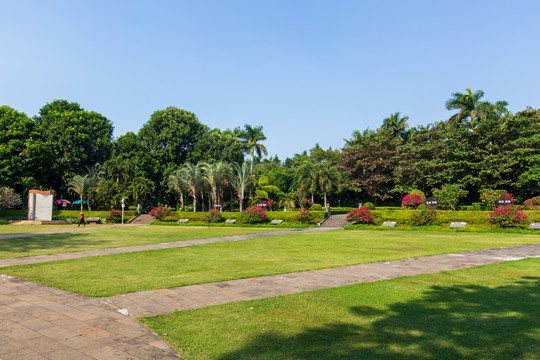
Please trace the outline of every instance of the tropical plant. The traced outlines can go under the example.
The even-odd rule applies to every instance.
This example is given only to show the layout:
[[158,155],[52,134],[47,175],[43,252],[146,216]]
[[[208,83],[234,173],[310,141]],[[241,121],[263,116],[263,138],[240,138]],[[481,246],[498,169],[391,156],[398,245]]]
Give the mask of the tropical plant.
[[301,199],[299,203],[302,210],[303,209],[310,208],[313,204],[313,202],[309,199]]
[[441,208],[446,209],[450,209],[455,211],[459,203],[459,199],[467,196],[468,192],[467,190],[463,189],[463,185],[459,184],[445,184],[439,189],[434,189],[433,192],[434,197],[437,198],[438,204]]
[[171,212],[169,208],[164,207],[160,206],[161,207],[155,207],[151,210],[149,214],[154,217],[158,220],[162,220],[163,218],[171,216]]
[[297,182],[299,186],[300,193],[304,196],[308,191],[311,195],[311,202],[314,203],[314,194],[317,190],[318,186],[318,172],[315,165],[311,162],[305,161],[297,168],[296,172],[297,178]]
[[221,204],[220,200],[220,196],[223,188],[226,182],[229,177],[230,171],[230,167],[227,163],[223,162],[218,162],[214,163],[201,163],[202,176],[203,180],[207,183],[210,188],[213,204]]
[[216,209],[211,209],[209,212],[201,217],[202,221],[210,223],[215,223],[224,221],[224,219],[220,211]]
[[182,180],[189,190],[193,198],[193,212],[196,212],[197,204],[197,195],[199,190],[202,186],[202,176],[201,165],[199,164],[186,163],[184,167],[180,169],[180,175],[183,180]]
[[480,199],[483,204],[486,210],[493,209],[497,206],[497,201],[501,196],[505,196],[509,198],[512,204],[515,202],[514,196],[505,190],[483,189],[480,193]]
[[510,227],[519,225],[528,221],[528,217],[523,211],[523,210],[516,206],[508,205],[501,209],[497,208],[490,212],[488,216],[487,221],[490,225],[502,227]]
[[537,196],[526,200],[523,204],[526,210],[540,210],[540,196]]
[[122,220],[122,214],[120,210],[110,209],[106,217],[107,224],[108,223],[120,223]]
[[169,175],[168,184],[169,188],[178,194],[180,199],[181,204],[181,208],[180,211],[184,212],[185,208],[184,197],[184,193],[188,187],[184,180],[181,169],[176,170],[176,171]]
[[262,133],[263,127],[259,126],[252,127],[251,125],[245,124],[243,130],[237,129],[238,137],[244,145],[247,152],[250,156],[251,171],[252,171],[254,154],[255,152],[260,158],[263,152],[265,156],[268,154],[265,146],[258,142],[266,140],[266,136]]
[[2,186],[4,187],[0,187],[0,209],[7,209],[15,207],[21,204],[21,196],[15,192],[13,188]]
[[409,118],[408,116],[401,117],[398,111],[387,118],[383,120],[383,123],[381,127],[381,130],[389,132],[393,137],[398,137],[405,138],[407,133],[407,129],[409,126],[407,122]]
[[88,174],[84,176],[79,175],[75,175],[68,185],[68,191],[73,192],[79,195],[81,211],[83,211],[83,200],[85,195],[88,190],[89,186],[89,179]]
[[238,197],[239,201],[240,212],[244,211],[243,210],[243,202],[245,195],[245,191],[252,181],[251,173],[252,174],[250,163],[246,161],[241,164],[232,164],[232,170],[230,179],[230,184],[234,189]]
[[129,178],[130,173],[133,169],[133,165],[129,159],[124,159],[122,155],[116,157],[108,160],[103,164],[103,172],[108,176],[113,179],[118,183],[122,180],[122,182],[126,182]]
[[324,207],[327,208],[327,192],[331,190],[333,186],[334,187],[339,187],[341,184],[341,177],[339,172],[336,167],[332,166],[327,162],[316,165],[318,185],[324,194]]
[[455,127],[468,117],[470,121],[472,125],[477,118],[479,109],[478,108],[479,104],[481,104],[480,99],[484,96],[484,92],[482,90],[478,90],[473,94],[470,88],[467,88],[465,94],[459,93],[457,92],[452,94],[453,97],[446,102],[446,106],[447,110],[459,110],[459,112],[450,117],[447,123],[447,127]]

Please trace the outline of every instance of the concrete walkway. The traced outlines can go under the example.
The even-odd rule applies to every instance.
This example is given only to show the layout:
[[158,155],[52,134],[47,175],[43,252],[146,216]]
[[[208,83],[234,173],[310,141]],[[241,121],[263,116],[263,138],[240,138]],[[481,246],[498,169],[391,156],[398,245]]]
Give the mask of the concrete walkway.
[[[0,267],[19,265],[23,265],[61,260],[87,257],[108,255],[142,251],[153,250],[158,250],[170,248],[176,248],[222,242],[229,242],[259,238],[293,234],[315,232],[333,230],[337,228],[326,228],[318,227],[316,228],[308,228],[288,230],[271,232],[229,236],[190,240],[166,243],[150,244],[116,248],[110,248],[58,254],[16,258],[4,259],[0,259]],[[122,227],[127,225],[118,225]],[[49,232],[53,234],[58,232]]]

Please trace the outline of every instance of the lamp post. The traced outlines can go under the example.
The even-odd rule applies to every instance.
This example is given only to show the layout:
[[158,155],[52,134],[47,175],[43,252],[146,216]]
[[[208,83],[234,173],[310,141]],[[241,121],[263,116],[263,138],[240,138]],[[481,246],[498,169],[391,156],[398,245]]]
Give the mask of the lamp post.
[[122,224],[124,224],[124,210],[125,206],[124,202],[124,198],[122,198],[122,205],[121,203],[122,211]]

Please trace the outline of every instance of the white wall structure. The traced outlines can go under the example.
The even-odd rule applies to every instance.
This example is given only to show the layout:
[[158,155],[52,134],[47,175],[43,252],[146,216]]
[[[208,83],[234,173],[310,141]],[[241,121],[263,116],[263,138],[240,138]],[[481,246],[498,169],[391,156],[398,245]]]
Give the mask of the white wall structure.
[[39,220],[52,221],[53,197],[50,191],[29,190],[28,199],[28,220]]

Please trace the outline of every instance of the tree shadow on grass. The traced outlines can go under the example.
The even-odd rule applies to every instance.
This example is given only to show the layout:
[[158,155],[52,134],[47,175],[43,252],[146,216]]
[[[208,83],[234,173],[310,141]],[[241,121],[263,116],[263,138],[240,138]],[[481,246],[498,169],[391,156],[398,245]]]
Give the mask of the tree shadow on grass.
[[51,251],[51,253],[61,253],[64,248],[70,248],[70,251],[80,251],[75,248],[79,245],[82,246],[86,246],[90,243],[96,246],[109,242],[105,240],[98,240],[90,234],[86,233],[67,233],[65,234],[56,234],[22,237],[0,240],[0,253],[4,252],[7,254],[0,254],[0,259],[5,258],[10,258],[9,254],[14,253],[16,257],[26,256],[25,253],[30,253],[37,250],[41,250],[58,249],[58,251]]
[[405,359],[413,360],[453,359],[540,359],[540,277],[526,277],[510,285],[493,288],[478,285],[458,286],[434,286],[420,298],[407,302],[394,303],[383,310],[367,307],[351,307],[350,312],[364,320],[373,320],[364,326],[352,321],[348,323],[337,322],[306,329],[297,335],[289,337],[273,333],[264,333],[253,338],[245,347],[226,354],[218,359],[224,360],[241,359]]

